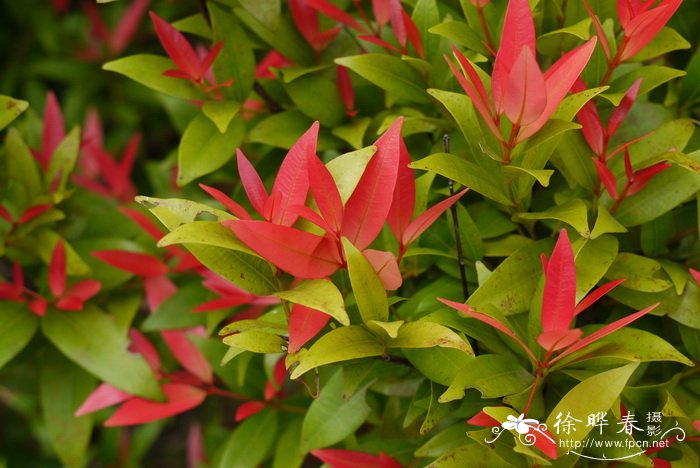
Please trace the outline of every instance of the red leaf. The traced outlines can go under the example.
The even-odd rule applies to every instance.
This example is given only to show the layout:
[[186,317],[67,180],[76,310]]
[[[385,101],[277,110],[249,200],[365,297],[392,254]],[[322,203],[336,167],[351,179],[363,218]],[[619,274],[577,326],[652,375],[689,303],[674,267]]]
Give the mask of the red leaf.
[[393,195],[392,202],[387,218],[389,226],[396,239],[401,242],[404,236],[405,231],[412,221],[415,205],[415,183],[413,170],[409,166],[411,162],[410,156],[406,147],[401,139],[399,159],[399,165],[396,184]]
[[275,365],[273,372],[273,381],[268,380],[266,383],[265,392],[265,400],[268,401],[281,392],[282,386],[286,377],[287,373],[285,363],[285,359],[280,358]]
[[595,28],[597,37],[603,49],[605,56],[609,61],[612,57],[610,47],[608,43],[607,38],[600,22],[600,21],[591,8],[586,0],[583,0],[583,3],[592,21]]
[[140,23],[149,5],[149,0],[135,0],[128,5],[119,21],[112,35],[110,42],[110,51],[116,55],[122,52],[131,40],[137,30]]
[[583,333],[583,331],[577,328],[568,330],[556,330],[546,331],[540,334],[537,339],[538,344],[548,351],[555,351],[569,346],[579,340]]
[[576,343],[564,351],[551,361],[550,364],[553,364],[560,359],[588,346],[594,342],[607,336],[621,328],[626,326],[656,308],[660,303],[655,304],[605,326],[589,335]]
[[382,39],[375,36],[365,35],[359,35],[358,39],[377,45],[393,52],[399,53],[402,51],[398,47]]
[[144,286],[147,303],[150,311],[153,312],[157,310],[162,303],[174,294],[178,290],[172,281],[167,276],[162,275],[160,276],[146,276],[144,279]]
[[246,212],[244,208],[226,195],[221,191],[217,189],[200,183],[199,186],[202,189],[215,199],[221,203],[229,212],[240,219],[251,219],[250,215]]
[[105,426],[110,427],[140,424],[166,418],[187,411],[201,404],[206,396],[205,391],[198,388],[187,385],[175,383],[166,383],[162,387],[167,399],[165,403],[156,402],[138,397],[134,397],[128,400],[105,422]]
[[557,108],[566,95],[571,89],[577,79],[587,64],[595,48],[596,38],[594,37],[584,44],[567,53],[563,56],[551,67],[547,71],[544,75],[547,92],[547,104],[542,114],[534,121],[521,130],[518,136],[518,142],[528,138],[541,129]]
[[211,383],[213,379],[213,371],[211,366],[206,358],[202,353],[197,346],[193,344],[187,336],[187,330],[165,330],[160,333],[177,360],[185,369],[205,383]]
[[306,0],[289,0],[289,5],[293,20],[299,31],[307,41],[315,50],[319,50],[322,48],[319,42],[319,28],[317,12],[307,4]]
[[467,187],[458,193],[438,203],[430,208],[420,215],[407,227],[401,245],[408,246],[414,241],[426,230],[451,206],[469,190]]
[[402,10],[402,15],[405,27],[408,35],[408,39],[411,44],[415,50],[421,58],[425,59],[425,57],[421,40],[420,34],[417,27],[411,18],[405,10]]
[[312,183],[310,185],[311,192],[322,216],[325,221],[334,233],[340,232],[343,221],[343,204],[335,181],[325,165],[314,155],[308,159],[308,167],[309,179]]
[[[203,74],[207,74],[216,58],[220,52],[225,43],[219,42],[212,47],[206,54],[203,59],[201,65],[201,69]],[[212,76],[208,76],[209,81],[213,81]]]
[[298,304],[294,304],[291,311],[289,321],[289,342],[288,353],[296,353],[302,346],[317,335],[319,331],[323,329],[330,319],[330,316],[317,310],[304,306]]
[[269,70],[272,68],[279,69],[289,65],[292,65],[293,63],[277,51],[271,49],[256,66],[255,78],[262,79],[260,78],[269,79],[274,79],[277,77]]
[[203,77],[205,71],[201,69],[200,61],[191,45],[184,36],[171,25],[151,11],[149,13],[159,39],[163,47],[168,55],[173,61],[180,71],[186,74],[187,78],[197,81]]
[[437,298],[437,300],[453,308],[466,314],[471,317],[483,322],[500,331],[516,341],[526,353],[534,362],[538,362],[537,358],[534,355],[521,339],[507,326],[494,318],[485,314],[480,313],[476,311],[470,306],[441,298]]
[[700,271],[691,268],[690,267],[689,272],[691,275],[700,286]]
[[357,112],[354,108],[355,102],[354,88],[353,87],[348,69],[340,65],[336,67],[337,83],[339,95],[346,109],[346,113],[351,116],[355,116]]
[[363,253],[378,275],[381,282],[385,290],[391,291],[396,290],[401,286],[403,280],[400,271],[396,257],[392,253],[378,250],[366,249]]
[[268,194],[256,170],[246,157],[243,152],[237,149],[237,164],[240,178],[246,193],[254,209],[262,216],[264,212],[264,206],[268,199]]
[[306,0],[306,4],[315,9],[320,13],[351,28],[361,32],[366,32],[365,28],[357,22],[354,18],[344,11],[339,9],[339,8],[325,0]]
[[92,252],[93,256],[114,267],[140,276],[149,277],[161,276],[168,272],[168,267],[157,258],[149,254],[139,253],[120,250],[106,250]]
[[407,39],[407,32],[403,17],[403,9],[400,0],[388,0],[389,12],[392,30],[401,47],[405,47]]
[[200,305],[193,309],[193,312],[204,312],[224,309],[236,307],[250,302],[250,298],[246,297],[227,296],[221,298],[208,301]]
[[[367,453],[360,452],[342,449],[318,449],[311,451],[311,454],[333,468],[383,468],[396,465],[382,463],[382,461],[379,456]],[[390,459],[396,463],[396,460]]]
[[0,205],[0,218],[6,219],[5,220],[9,223],[13,223],[13,220],[11,215],[7,209],[4,206]]
[[535,40],[535,28],[528,0],[512,0],[508,2],[503,27],[503,31],[498,51],[496,55],[492,76],[492,96],[495,107],[499,115],[503,113],[508,78],[511,72],[511,68],[521,54],[522,48],[527,47],[532,51],[536,51]]
[[639,170],[634,173],[633,182],[630,186],[627,193],[628,196],[634,195],[644,188],[651,179],[657,174],[671,167],[671,164],[664,162],[660,162],[649,167]]
[[373,12],[374,16],[380,30],[390,19],[390,13],[389,4],[390,0],[372,0],[372,4]]
[[202,431],[202,426],[197,422],[195,422],[190,425],[187,438],[187,468],[199,468],[207,465],[207,459],[205,449],[204,437]]
[[62,310],[82,310],[84,303],[99,292],[101,288],[100,282],[95,280],[83,280],[71,286],[56,302],[56,307]]
[[53,205],[47,204],[42,205],[36,205],[29,208],[24,212],[17,222],[19,224],[23,224],[28,222],[37,217],[43,213],[51,209]]
[[574,315],[577,315],[587,309],[591,306],[601,298],[624,281],[624,279],[618,279],[605,284],[601,286],[592,292],[587,296],[580,301],[575,308]]
[[614,175],[606,165],[595,157],[592,158],[595,165],[600,179],[603,183],[606,189],[612,198],[616,200],[618,199],[617,186],[617,182]]
[[159,240],[164,234],[145,214],[138,210],[126,207],[120,207],[119,210],[137,224],[155,240]]
[[377,151],[371,159],[352,194],[346,203],[342,234],[350,240],[358,249],[363,250],[376,238],[385,222],[391,206],[398,172],[400,153],[401,129],[403,122],[403,118],[399,116],[394,123],[375,143]]
[[545,275],[545,281],[542,304],[542,325],[544,333],[554,331],[563,332],[568,330],[574,316],[576,293],[576,274],[573,250],[566,230],[562,229],[549,261]]
[[[596,107],[592,101],[588,101],[577,114],[577,118],[582,127],[582,131],[584,138],[593,152],[600,157],[604,152],[606,138],[607,132],[601,120]],[[587,89],[586,85],[579,76],[572,87],[571,92],[576,93],[583,91]]]
[[55,298],[62,297],[66,284],[66,259],[65,248],[62,240],[59,240],[56,244],[52,253],[48,271],[49,287],[52,294]]
[[131,395],[106,383],[102,383],[91,393],[75,413],[74,416],[79,417],[114,405],[122,402],[131,397]]
[[607,132],[609,136],[612,136],[617,130],[626,117],[635,101],[643,79],[640,78],[628,89],[620,103],[612,112],[608,121],[608,125]]
[[[625,35],[629,38],[620,58],[623,61],[632,57],[642,50],[661,30],[674,14],[680,6],[683,0],[664,0],[659,3],[657,7],[634,18],[625,28]],[[626,23],[622,23],[624,28]],[[649,6],[652,3],[648,2]]]
[[43,117],[42,148],[41,152],[42,156],[40,162],[45,169],[47,168],[52,155],[55,149],[65,136],[65,128],[63,118],[59,104],[55,95],[51,90],[47,94]]
[[256,401],[250,401],[242,404],[237,408],[235,416],[235,421],[238,422],[242,421],[253,415],[258,413],[263,410],[266,406],[264,402]]
[[309,189],[309,181],[307,165],[308,159],[316,155],[319,125],[317,120],[297,141],[288,152],[281,165],[271,192],[272,195],[280,194],[280,201],[274,205],[271,222],[292,227],[298,216],[289,210],[289,206],[304,205]]
[[47,308],[48,303],[43,297],[38,297],[28,302],[28,306],[33,313],[38,316],[44,316]]
[[483,427],[501,427],[501,422],[500,422],[486,413],[482,410],[475,415],[466,422],[472,425]]
[[129,351],[137,353],[142,355],[151,369],[152,369],[155,374],[160,372],[161,364],[160,358],[157,351],[153,345],[141,332],[134,328],[130,328],[129,333],[130,342]]
[[323,237],[286,226],[272,224],[264,221],[230,220],[221,223],[230,228],[239,239],[264,258],[279,268],[299,278],[308,279],[314,279],[325,278],[337,270],[342,263],[336,245],[327,237]]
[[333,228],[327,223],[323,217],[308,207],[303,205],[299,206],[290,207],[290,210],[296,214],[300,217],[314,224],[322,229],[328,233],[333,234],[333,237],[337,237],[337,230]]

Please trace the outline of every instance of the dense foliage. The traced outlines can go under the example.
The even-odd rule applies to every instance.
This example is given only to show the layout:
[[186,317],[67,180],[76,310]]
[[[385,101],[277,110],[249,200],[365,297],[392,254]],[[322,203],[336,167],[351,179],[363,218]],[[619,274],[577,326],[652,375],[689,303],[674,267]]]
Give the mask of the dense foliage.
[[186,2],[29,0],[2,5],[0,118],[0,463],[9,466],[317,466],[534,466],[615,465],[693,467],[700,465],[700,263],[700,140],[694,126],[700,104],[700,55],[696,50],[700,14],[692,1],[672,0],[369,0],[208,0]]

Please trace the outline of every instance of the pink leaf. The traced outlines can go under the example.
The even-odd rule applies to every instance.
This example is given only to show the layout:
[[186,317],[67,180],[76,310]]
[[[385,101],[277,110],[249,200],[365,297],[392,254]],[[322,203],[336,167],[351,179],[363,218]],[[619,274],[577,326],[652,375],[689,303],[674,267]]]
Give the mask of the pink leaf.
[[351,16],[331,3],[325,0],[306,0],[306,4],[317,10],[320,13],[351,28],[361,32],[366,32],[365,28],[361,25]]
[[358,249],[363,250],[376,238],[385,222],[391,206],[397,177],[400,154],[401,128],[403,123],[403,118],[399,116],[394,123],[375,143],[377,151],[369,162],[354,191],[346,203],[342,234],[350,240]]
[[586,0],[583,0],[583,3],[592,21],[595,28],[597,37],[603,49],[605,56],[609,61],[612,57],[610,47],[608,43],[607,38],[600,22],[600,21],[591,8]]
[[402,15],[404,23],[407,33],[409,41],[415,50],[421,58],[425,59],[421,38],[417,27],[411,18],[405,10],[402,10]]
[[237,408],[235,416],[235,421],[238,422],[242,421],[253,415],[258,413],[263,410],[266,406],[264,402],[256,401],[250,401],[242,404]]
[[175,383],[166,383],[161,387],[166,396],[166,402],[162,403],[144,399],[139,397],[134,397],[126,401],[104,424],[108,427],[123,426],[141,424],[165,418],[187,411],[201,404],[206,396],[206,392],[198,388],[183,384]]
[[[476,99],[470,95],[473,101],[479,101],[481,106],[486,109],[487,112],[482,112],[482,116],[489,121],[493,120],[494,111],[492,109],[488,94],[484,85],[474,67],[468,59],[454,46],[452,46],[453,53],[470,82],[473,90],[476,91],[476,95],[478,98]],[[457,75],[454,68],[453,67],[453,72]]]
[[595,48],[596,38],[594,37],[582,45],[567,53],[556,62],[544,75],[547,92],[547,104],[542,114],[534,121],[522,129],[518,135],[518,141],[521,141],[531,136],[544,126],[547,121],[556,110],[561,102],[569,91],[587,64]]
[[163,302],[176,293],[177,288],[167,276],[163,275],[159,276],[146,276],[144,279],[144,286],[146,298],[146,301],[151,312],[155,312]]
[[697,270],[690,267],[689,272],[691,275],[700,286],[700,271]]
[[84,303],[99,292],[101,288],[100,282],[96,280],[83,280],[71,286],[56,302],[56,307],[62,310],[82,310]]
[[211,383],[213,379],[213,371],[211,366],[206,358],[196,345],[193,344],[187,336],[187,330],[165,330],[160,333],[177,360],[185,369],[205,383]]
[[337,83],[339,95],[346,109],[346,113],[351,116],[355,116],[357,112],[354,108],[355,104],[355,99],[354,90],[348,69],[340,65],[336,67]]
[[[219,42],[212,47],[204,57],[201,64],[201,69],[204,74],[208,73],[213,63],[220,52],[225,43]],[[208,75],[208,80],[213,81],[212,76]]]
[[401,466],[397,461],[387,455],[382,453],[383,457],[367,453],[342,449],[318,449],[311,451],[311,454],[333,468],[400,468]]
[[[621,55],[620,59],[623,61],[632,57],[642,50],[661,30],[674,14],[680,6],[683,0],[664,0],[659,3],[657,7],[645,13],[637,15],[625,29],[625,34],[629,39]],[[641,18],[647,14],[648,18]],[[626,23],[622,23],[624,27]]]
[[171,25],[151,11],[149,13],[159,39],[163,47],[168,55],[173,61],[179,70],[186,74],[187,78],[197,81],[203,77],[204,73],[200,65],[200,61],[191,45],[184,36]]
[[424,212],[413,221],[406,229],[402,243],[404,246],[408,246],[414,241],[427,229],[451,206],[470,189],[467,188],[454,195],[438,203]]
[[407,39],[407,33],[403,18],[403,9],[400,0],[388,0],[389,15],[393,32],[401,47],[405,47]]
[[387,24],[390,19],[390,11],[389,4],[390,0],[372,0],[372,4],[373,12],[375,19],[380,29]]
[[576,329],[564,330],[556,330],[546,331],[540,334],[537,339],[538,344],[548,351],[555,351],[569,346],[576,342],[582,336],[583,332],[581,329],[575,328]]
[[313,338],[323,329],[330,319],[330,316],[317,310],[304,306],[298,304],[294,304],[291,311],[289,321],[289,342],[288,353],[296,353],[303,345]]
[[516,341],[526,353],[534,362],[538,362],[537,358],[534,355],[521,339],[507,326],[494,318],[476,311],[469,305],[447,300],[442,298],[436,298],[441,302],[453,308],[466,314],[471,317],[483,322],[500,331]]
[[607,132],[609,136],[612,136],[617,130],[628,114],[637,97],[638,92],[642,83],[642,79],[640,78],[628,89],[620,103],[612,112],[608,121],[608,125]]
[[130,328],[129,333],[130,342],[129,351],[140,354],[142,355],[149,366],[156,374],[160,372],[161,366],[160,358],[157,351],[153,345],[141,332],[134,328]]
[[131,395],[106,383],[102,383],[91,393],[75,413],[75,417],[79,417],[114,405],[122,402],[131,397]]
[[574,315],[576,292],[576,274],[573,250],[566,230],[562,229],[549,261],[545,275],[545,281],[542,304],[542,325],[544,333],[554,331],[563,332],[569,329]]
[[207,459],[205,449],[204,438],[201,425],[197,422],[195,422],[190,425],[187,438],[187,468],[199,468],[207,465]]
[[499,115],[503,113],[508,77],[511,72],[511,68],[521,54],[523,48],[528,47],[532,51],[536,51],[535,40],[535,28],[528,0],[512,0],[508,2],[499,49],[496,55],[492,76],[492,96],[495,107]]
[[241,150],[237,149],[237,163],[240,179],[246,193],[254,209],[262,216],[264,212],[264,206],[268,199],[268,194],[257,172]]
[[665,162],[661,162],[635,172],[633,181],[627,193],[630,196],[636,194],[646,186],[655,175],[671,167],[671,164]]
[[297,141],[288,152],[281,165],[271,192],[272,195],[279,194],[280,200],[273,209],[271,222],[292,227],[298,216],[289,211],[289,206],[304,205],[309,189],[309,181],[307,165],[308,159],[316,155],[316,151],[319,127],[319,123],[317,120]]
[[542,114],[547,104],[547,92],[543,75],[535,59],[534,52],[526,46],[522,48],[520,54],[513,65],[505,83],[503,101],[503,108],[509,119],[515,124],[523,126],[530,124]]
[[603,183],[606,189],[612,198],[616,200],[618,199],[617,186],[617,182],[614,175],[610,170],[605,164],[594,157],[592,159],[595,165],[600,179]]
[[239,239],[264,258],[279,268],[299,278],[308,279],[315,279],[324,278],[335,272],[342,263],[336,245],[330,239],[289,227],[261,221],[230,220],[221,223],[230,228]]
[[655,309],[660,303],[657,303],[642,310],[625,317],[603,327],[597,331],[579,341],[564,351],[551,361],[550,364],[553,364],[560,359],[588,346],[594,342],[599,340],[624,327],[646,314]]
[[308,168],[311,192],[322,216],[325,221],[334,233],[340,232],[343,221],[343,204],[335,181],[325,165],[314,155],[308,159]]
[[62,240],[59,240],[56,244],[52,253],[48,271],[49,287],[52,294],[56,299],[62,296],[66,286],[66,259],[65,248]]
[[391,291],[396,290],[401,286],[403,280],[400,271],[396,257],[392,253],[378,250],[366,249],[363,253],[378,275],[381,282],[385,290]]
[[168,267],[161,261],[157,258],[149,254],[117,250],[92,251],[93,256],[114,267],[140,276],[149,277],[161,276],[168,272]]
[[591,306],[606,294],[623,282],[624,282],[624,279],[618,279],[605,284],[601,286],[592,292],[587,296],[580,301],[575,308],[574,315],[577,315],[587,309]]

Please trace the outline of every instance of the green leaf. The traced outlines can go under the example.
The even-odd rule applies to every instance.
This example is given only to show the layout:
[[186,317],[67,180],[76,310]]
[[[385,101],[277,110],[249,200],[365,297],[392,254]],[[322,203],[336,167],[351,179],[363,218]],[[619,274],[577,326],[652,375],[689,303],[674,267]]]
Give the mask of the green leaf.
[[[45,174],[45,182],[46,188],[55,187],[52,192],[62,197],[77,160],[80,148],[80,129],[76,126],[58,145],[52,154],[50,163],[48,169]],[[57,179],[59,181],[57,185],[55,183]]]
[[565,43],[575,39],[587,40],[590,38],[591,18],[584,18],[584,19],[570,26],[554,30],[541,35],[537,39],[537,50],[541,53],[548,56],[555,56],[559,54]]
[[385,342],[388,348],[421,348],[444,347],[457,349],[469,354],[474,355],[470,345],[456,333],[448,327],[428,320],[419,320],[419,321],[404,323],[398,330],[397,336],[389,339]]
[[440,396],[439,401],[443,403],[463,398],[466,389],[473,388],[481,392],[483,398],[495,398],[518,393],[529,387],[534,381],[532,375],[512,360],[506,357],[494,354],[483,354],[467,362],[465,366],[461,368],[447,390]]
[[691,47],[690,43],[683,38],[680,34],[673,29],[668,27],[663,27],[654,37],[640,52],[633,57],[633,61],[643,62],[676,50],[687,49]]
[[206,324],[206,314],[198,313],[193,313],[193,309],[205,302],[213,297],[212,293],[199,284],[195,283],[189,283],[177,290],[177,292],[161,303],[159,307],[143,321],[140,327],[141,331],[153,331],[188,328]]
[[[595,346],[581,350],[563,359],[561,363],[557,363],[558,366],[569,366],[573,363],[599,358],[618,358],[630,361],[650,362],[663,361],[672,361],[690,366],[694,363],[677,350],[669,343],[662,338],[652,333],[634,328],[625,327],[598,341]],[[601,326],[583,326],[584,333],[588,335]]]
[[214,123],[218,129],[220,133],[225,134],[231,121],[236,115],[240,108],[240,103],[233,101],[206,101],[202,106],[202,113]]
[[448,20],[441,23],[437,24],[429,29],[430,33],[442,36],[468,48],[473,51],[487,55],[488,53],[482,42],[481,36],[472,29],[466,23],[458,21],[452,21]]
[[700,97],[700,49],[697,49],[686,67],[687,75],[681,79],[679,93],[679,101],[688,105],[698,101]]
[[576,300],[579,301],[601,280],[617,257],[618,253],[618,241],[616,237],[612,236],[603,236],[594,240],[580,239],[573,244],[573,248],[575,253],[576,269]]
[[86,415],[76,418],[74,414],[93,389],[95,379],[90,375],[53,350],[47,350],[40,360],[39,384],[41,405],[46,434],[51,445],[58,457],[65,466],[78,468],[84,466],[92,430],[92,415]]
[[550,179],[554,172],[553,170],[538,170],[528,169],[516,166],[508,165],[503,167],[505,173],[510,175],[517,176],[527,175],[533,178],[538,182],[544,187],[548,187]]
[[623,225],[627,227],[636,226],[650,221],[670,211],[700,190],[700,177],[680,167],[673,166],[657,174],[639,193],[623,200],[615,214],[616,219]]
[[390,322],[386,322],[374,320],[370,320],[365,324],[369,330],[379,337],[383,339],[388,337],[392,339],[397,337],[399,330],[405,322],[403,320],[399,320]]
[[242,142],[245,135],[245,125],[242,119],[236,119],[232,121],[225,133],[221,133],[215,124],[205,114],[198,114],[189,124],[182,137],[178,150],[178,177],[177,182],[179,186],[185,185],[197,178],[210,173],[220,168],[235,154],[235,150]]
[[576,115],[584,105],[596,96],[608,89],[608,86],[600,86],[602,87],[591,88],[568,96],[560,103],[552,117],[554,119],[558,119],[566,121],[570,121],[574,119]]
[[8,96],[0,95],[0,130],[4,129],[10,123],[29,107],[29,103],[22,100],[18,100]]
[[242,320],[237,320],[230,323],[220,330],[219,335],[229,335],[234,333],[253,330],[280,336],[285,336],[289,333],[286,324],[278,323],[269,320],[257,319],[248,320],[244,319]]
[[292,371],[290,378],[295,379],[310,370],[327,364],[355,359],[380,355],[384,354],[384,348],[376,336],[359,326],[350,325],[333,330],[319,338],[308,350],[302,348],[298,353],[287,355],[287,367],[291,368],[294,363],[299,363]]
[[603,205],[598,205],[598,214],[592,231],[590,235],[591,239],[595,239],[606,233],[622,233],[627,232],[627,229],[615,219]]
[[210,27],[202,13],[197,13],[171,23],[173,27],[182,32],[196,35],[206,39],[212,40],[212,33]]
[[318,120],[322,126],[331,127],[337,127],[345,118],[345,108],[343,103],[340,98],[336,84],[327,78],[317,73],[303,75],[283,86],[298,109],[309,117],[314,120]]
[[567,435],[567,439],[575,442],[584,440],[593,427],[585,424],[587,415],[601,412],[605,413],[613,406],[623,390],[632,374],[638,366],[639,362],[633,362],[624,366],[600,373],[579,383],[563,397],[551,412],[546,422],[548,429],[553,430],[559,414],[562,420],[570,413],[572,417],[584,421],[575,425],[576,430]]
[[[290,149],[304,132],[306,132],[313,122],[311,119],[298,110],[291,110],[273,114],[260,121],[246,136],[246,141],[256,143],[261,143],[285,149]],[[335,148],[337,140],[328,137],[322,129],[319,135],[318,146],[318,150],[322,151],[329,148]]]
[[551,244],[551,240],[542,240],[526,245],[511,255],[494,270],[485,282],[471,296],[467,302],[471,305],[477,307],[491,305],[505,315],[511,315],[529,310],[531,300],[541,276],[541,266],[539,260],[540,253],[547,250]]
[[150,368],[142,356],[128,351],[129,341],[110,317],[97,309],[88,305],[82,312],[76,313],[51,310],[42,319],[42,329],[44,334],[64,355],[104,381],[130,394],[152,399],[161,398],[160,388]]
[[164,199],[142,196],[137,196],[136,201],[151,211],[169,231],[173,231],[182,224],[194,222],[197,217],[204,214],[213,216],[219,220],[235,219],[235,217],[224,211],[212,208],[207,205],[183,199],[172,198],[168,199]]
[[643,79],[639,91],[640,96],[645,94],[665,83],[681,76],[685,75],[685,71],[674,69],[669,67],[654,65],[650,65],[640,67],[613,80],[608,91],[600,95],[610,101],[614,106],[618,106],[625,93],[639,78]]
[[465,460],[478,461],[478,464],[471,465],[476,467],[501,468],[512,468],[512,464],[508,463],[498,456],[494,450],[478,443],[472,443],[463,445],[450,451],[431,463],[431,468],[463,468]]
[[330,280],[310,280],[302,282],[293,289],[285,291],[279,291],[272,294],[282,299],[297,304],[303,305],[325,313],[334,318],[343,325],[349,325],[350,321],[345,309],[343,297],[341,293],[335,285]]
[[213,463],[213,467],[224,468],[256,468],[267,458],[272,448],[277,436],[278,417],[276,412],[270,409],[266,409],[248,418],[237,426],[223,445],[220,452],[216,456]]
[[413,9],[412,15],[412,19],[416,26],[419,32],[426,57],[429,60],[439,59],[439,55],[440,38],[436,37],[429,32],[431,27],[440,23],[440,14],[436,0],[418,0]]
[[304,462],[305,455],[299,449],[303,419],[299,418],[295,418],[289,422],[287,426],[278,437],[273,461],[272,468],[301,468]]
[[420,103],[425,103],[429,102],[424,81],[418,72],[399,58],[383,54],[367,54],[345,57],[335,59],[335,63],[347,67],[372,83],[391,93],[400,99]]
[[[213,65],[213,70],[217,81],[223,82],[233,78],[233,85],[221,88],[222,94],[239,103],[245,102],[252,90],[255,78],[255,58],[251,44],[235,15],[229,9],[225,9],[213,2],[206,2],[210,12],[214,43],[223,42],[224,45]],[[263,0],[254,2],[259,5],[271,2]]]
[[606,273],[606,277],[611,280],[623,278],[626,279],[622,286],[626,288],[644,292],[660,292],[673,287],[667,276],[662,270],[659,261],[631,253],[623,252],[619,254]]
[[280,0],[238,0],[242,7],[261,23],[271,30],[276,30],[279,26],[281,11]]
[[308,452],[314,449],[325,447],[338,443],[353,433],[362,425],[369,415],[371,410],[365,401],[365,390],[357,392],[347,400],[343,396],[343,371],[338,371],[321,388],[320,396],[311,403],[303,421],[300,448],[303,452]]
[[372,266],[360,251],[347,239],[343,237],[342,239],[343,249],[347,260],[349,277],[357,305],[364,322],[372,320],[383,321],[387,321],[389,312],[389,306],[386,292],[377,274]]
[[537,213],[518,213],[517,216],[523,219],[533,220],[550,219],[561,221],[573,227],[583,237],[588,237],[590,234],[587,217],[588,216],[586,204],[580,199],[576,198],[568,201],[560,205],[556,205],[543,212]]
[[437,153],[428,156],[418,161],[411,163],[410,167],[416,169],[421,169],[436,173],[445,177],[453,180],[501,204],[510,206],[512,203],[508,197],[504,179],[501,173],[494,174],[472,163],[451,154],[445,153]]
[[217,221],[196,221],[184,224],[176,228],[159,240],[157,246],[164,247],[177,244],[197,244],[218,247],[225,249],[233,250],[253,255],[257,255],[234,236],[231,230],[222,225]]
[[202,92],[198,89],[188,80],[180,79],[164,76],[164,72],[176,68],[171,60],[165,57],[148,54],[138,54],[108,62],[103,65],[104,70],[116,72],[156,91],[182,99],[193,100],[199,100],[203,97]]
[[35,198],[44,192],[43,186],[38,168],[28,147],[16,129],[10,128],[7,133],[5,143],[5,179],[7,184],[5,196],[12,202],[18,212],[22,212],[31,205]]
[[256,330],[245,331],[224,337],[223,341],[226,345],[237,348],[256,353],[279,353],[283,352],[287,344],[286,340],[277,335]]
[[345,125],[334,127],[331,133],[335,136],[351,145],[351,147],[358,150],[364,146],[364,136],[371,122],[370,117],[362,117],[354,119],[349,123]]
[[344,204],[348,200],[360,180],[369,161],[377,150],[377,146],[369,146],[359,150],[341,155],[332,160],[327,164],[327,168],[333,177]]
[[29,311],[25,304],[3,301],[0,310],[0,368],[3,366],[15,356],[30,342],[38,327],[38,320],[36,316]]
[[449,386],[454,379],[460,369],[466,365],[471,360],[475,358],[471,355],[455,348],[434,347],[432,348],[404,348],[402,352],[414,367],[422,374],[429,379],[442,385]]

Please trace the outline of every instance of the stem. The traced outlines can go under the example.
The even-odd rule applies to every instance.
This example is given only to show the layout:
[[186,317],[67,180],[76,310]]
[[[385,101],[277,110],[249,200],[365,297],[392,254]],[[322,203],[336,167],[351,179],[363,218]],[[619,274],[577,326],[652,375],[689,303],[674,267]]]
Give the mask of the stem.
[[[468,284],[466,276],[465,261],[461,241],[461,237],[456,202],[450,207],[453,220],[453,226],[456,244],[458,264],[459,265],[460,277],[464,301],[466,301],[469,296]],[[444,153],[450,153],[450,141],[448,133],[443,135],[443,141]],[[448,179],[449,190],[451,195],[454,195],[454,182],[452,179]]]
[[264,87],[257,82],[253,84],[254,91],[261,97],[267,106],[270,113],[278,113],[283,110],[282,106],[270,96],[267,92]]
[[542,377],[542,370],[538,368],[533,385],[527,400],[526,404],[523,409],[522,413],[527,414],[534,399],[534,396],[540,381]]
[[619,197],[616,200],[610,211],[611,214],[615,213],[621,203],[626,197],[628,192],[631,185],[632,184],[628,181],[627,181],[623,190]]
[[492,55],[496,56],[494,43],[489,31],[488,24],[487,24],[485,16],[483,12],[483,8],[477,6],[477,12],[479,19],[480,24],[484,32],[486,41],[485,45],[487,49]]
[[608,62],[608,67],[600,85],[602,86],[607,84],[611,77],[615,69],[620,65],[621,61],[621,57],[623,52],[626,47],[628,40],[629,39],[624,35],[621,44],[612,60]]
[[198,0],[198,1],[202,15],[209,27],[211,28],[212,24],[210,15],[207,7],[207,3],[206,0]]
[[511,160],[511,154],[512,150],[516,145],[517,134],[520,127],[519,123],[513,123],[509,137],[508,141],[502,146],[504,151],[503,156],[503,164],[510,164]]

